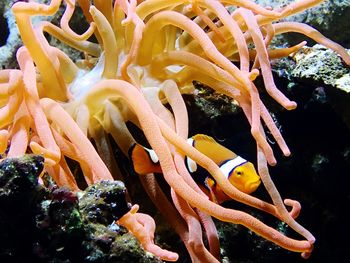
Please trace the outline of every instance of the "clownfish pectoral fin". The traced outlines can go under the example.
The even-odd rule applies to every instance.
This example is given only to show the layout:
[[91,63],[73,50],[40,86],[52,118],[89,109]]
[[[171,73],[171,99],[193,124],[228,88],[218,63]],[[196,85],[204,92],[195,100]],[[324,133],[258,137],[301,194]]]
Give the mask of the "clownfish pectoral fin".
[[153,150],[148,149],[138,144],[134,144],[130,149],[129,151],[129,155],[133,165],[134,171],[139,174],[144,175],[151,173],[162,173],[158,158]]
[[205,179],[205,184],[207,188],[209,191],[209,196],[210,200],[217,204],[218,204],[218,201],[214,192],[215,182],[214,180],[208,177],[208,178]]

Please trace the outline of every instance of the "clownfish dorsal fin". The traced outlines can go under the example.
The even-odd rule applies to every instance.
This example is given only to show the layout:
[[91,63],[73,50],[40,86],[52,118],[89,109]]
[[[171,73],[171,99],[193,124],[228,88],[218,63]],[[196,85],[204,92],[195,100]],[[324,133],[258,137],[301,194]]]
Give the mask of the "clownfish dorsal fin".
[[195,141],[201,140],[204,141],[212,142],[213,143],[217,143],[213,137],[207,135],[201,134],[197,134],[192,137]]
[[211,159],[218,165],[222,163],[224,161],[228,159],[231,159],[237,156],[236,154],[216,141],[215,140],[214,138],[207,135],[201,134],[197,134],[192,137],[193,138],[194,142],[193,146],[199,151]]

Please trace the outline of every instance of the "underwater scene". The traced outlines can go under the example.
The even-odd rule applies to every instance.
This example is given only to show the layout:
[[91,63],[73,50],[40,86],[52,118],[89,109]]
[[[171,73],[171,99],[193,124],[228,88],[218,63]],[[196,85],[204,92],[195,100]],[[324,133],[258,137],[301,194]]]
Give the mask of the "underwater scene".
[[166,262],[195,263],[341,263],[348,261],[349,228],[346,210],[350,202],[350,52],[350,1],[328,0],[0,0],[0,263],[154,263]]

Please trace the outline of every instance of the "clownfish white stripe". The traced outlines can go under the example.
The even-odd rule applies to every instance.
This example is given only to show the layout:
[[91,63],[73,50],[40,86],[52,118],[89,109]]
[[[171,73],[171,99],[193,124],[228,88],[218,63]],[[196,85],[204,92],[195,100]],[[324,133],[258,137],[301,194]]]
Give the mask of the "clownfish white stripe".
[[189,138],[188,137],[187,142],[189,145],[194,146],[194,139],[193,138]]
[[155,151],[144,147],[144,148],[147,152],[151,160],[154,164],[157,164],[159,161],[158,157],[155,152]]
[[226,162],[222,165],[221,164],[220,169],[227,179],[229,178],[232,172],[236,167],[241,165],[247,162],[248,161],[239,156],[236,157]]
[[[187,169],[188,169],[190,173],[194,173],[197,169],[197,165],[195,161],[190,158],[191,157],[186,156],[186,163]],[[187,141],[187,143],[191,145],[193,148],[194,146],[194,139],[190,138]]]

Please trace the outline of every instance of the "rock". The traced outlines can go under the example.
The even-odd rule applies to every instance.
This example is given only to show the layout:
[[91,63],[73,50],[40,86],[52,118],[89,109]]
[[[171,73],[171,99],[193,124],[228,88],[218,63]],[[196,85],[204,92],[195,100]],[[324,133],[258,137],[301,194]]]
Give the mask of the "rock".
[[131,206],[126,200],[126,189],[123,182],[119,181],[102,181],[90,186],[86,189],[80,199],[80,209],[85,216],[86,220],[93,223],[98,223],[107,225],[117,220],[130,210]]
[[291,72],[292,77],[300,79],[306,79],[332,86],[344,91],[349,94],[350,90],[350,87],[346,84],[350,82],[349,75],[350,71],[349,68],[345,67],[340,57],[334,52],[326,48],[321,45],[316,45],[312,47],[304,47],[294,54],[292,57],[295,62],[295,68]]
[[[296,15],[287,18],[285,21],[292,21],[305,23],[313,27],[318,30],[327,37],[340,44],[346,47],[350,47],[350,22],[348,18],[350,15],[350,0],[334,0],[330,1],[325,1],[321,4]],[[255,0],[256,3],[263,6],[282,7],[292,2],[291,0]],[[305,36],[298,34],[290,34],[283,37],[284,40],[290,42],[290,44],[295,44],[305,40]],[[312,45],[315,43],[311,41],[308,45]]]
[[[314,86],[316,85],[320,87],[314,92],[314,99],[322,95],[316,93],[319,92],[323,89],[323,97],[327,96],[329,102],[346,124],[350,128],[350,108],[348,107],[350,99],[350,70],[336,53],[320,45],[316,45],[312,47],[305,47],[300,50],[291,56],[293,62],[289,59],[285,59],[286,63],[274,63],[274,71],[278,73],[283,72],[291,82],[296,82],[310,84]],[[289,63],[294,66],[284,66]],[[281,74],[278,75],[283,77]]]
[[0,243],[0,262],[23,262],[32,258],[31,256],[27,257],[31,252],[32,246],[35,242],[35,238],[32,231],[34,226],[35,211],[38,204],[46,193],[38,184],[38,178],[43,168],[44,161],[43,157],[36,155],[27,155],[21,158],[8,158],[1,161],[0,166]]
[[51,262],[78,263],[82,262],[99,263],[126,262],[151,263],[160,263],[161,261],[150,253],[146,253],[135,238],[124,228],[117,225],[114,221],[130,210],[125,196],[126,190],[123,183],[119,181],[108,182],[106,181],[100,182],[87,188],[85,193],[76,194],[65,188],[59,188],[53,184],[47,188],[40,185],[37,180],[43,169],[44,158],[37,155],[26,155],[20,158],[8,158],[3,160],[0,165],[0,261],[5,263],[32,262],[44,263]]
[[[0,35],[0,64],[2,69],[19,68],[16,60],[16,55],[17,49],[23,45],[17,26],[14,15],[11,10],[12,5],[19,0],[5,0],[0,2],[0,14],[2,14],[0,17],[0,27],[2,31]],[[74,61],[82,57],[82,53],[68,46],[54,38],[48,35],[50,45],[57,47],[64,52]],[[78,10],[75,14],[70,22],[70,26],[78,33],[82,33],[88,26],[83,17],[81,10],[77,9]],[[60,11],[53,16],[47,17],[35,17],[32,21],[34,25],[41,22],[39,21],[51,21],[55,24],[59,23],[59,19],[62,15],[62,11],[65,10],[61,7]],[[37,0],[35,1],[48,4],[51,0]]]

